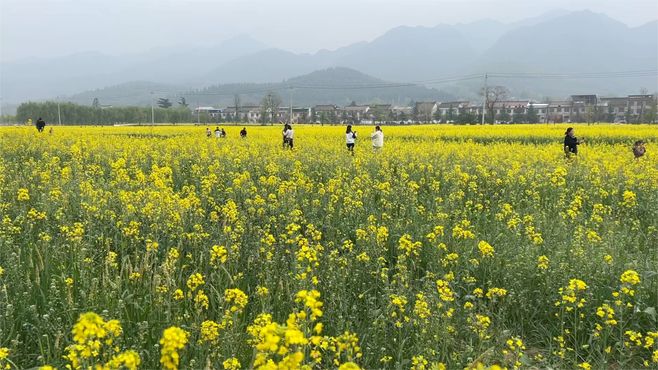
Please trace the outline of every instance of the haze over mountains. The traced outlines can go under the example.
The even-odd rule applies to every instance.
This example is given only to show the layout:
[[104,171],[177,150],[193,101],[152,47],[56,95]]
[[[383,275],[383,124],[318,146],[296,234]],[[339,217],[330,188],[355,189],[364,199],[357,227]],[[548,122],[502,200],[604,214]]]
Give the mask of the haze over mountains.
[[[619,95],[637,93],[643,88],[651,92],[658,90],[657,77],[633,77],[579,78],[579,73],[658,70],[658,20],[632,28],[605,15],[588,11],[570,12],[558,11],[511,24],[489,20],[453,25],[440,24],[434,27],[397,27],[369,42],[360,42],[335,50],[322,50],[312,54],[299,54],[272,48],[247,36],[236,37],[214,46],[151,51],[133,55],[109,56],[96,52],[82,53],[54,59],[33,59],[1,64],[0,89],[3,104],[15,104],[28,100],[38,100],[58,97],[87,104],[96,96],[105,104],[150,104],[150,92],[155,91],[157,96],[195,96],[199,103],[219,102],[249,84],[249,91],[284,88],[282,84],[302,84],[319,76],[334,81],[381,85],[389,81],[418,83],[418,87],[398,86],[383,89],[342,90],[335,84],[329,89],[303,94],[310,104],[342,102],[350,97],[366,102],[373,100],[388,102],[428,99],[471,98],[477,96],[483,79],[463,79],[459,76],[497,72],[570,74],[566,79],[532,78],[495,78],[489,83],[507,86],[513,95],[533,98],[566,96],[578,93],[596,93],[604,95]],[[248,96],[254,102],[258,102],[259,92]],[[325,71],[314,77],[312,71]],[[202,99],[198,92],[209,94]]]

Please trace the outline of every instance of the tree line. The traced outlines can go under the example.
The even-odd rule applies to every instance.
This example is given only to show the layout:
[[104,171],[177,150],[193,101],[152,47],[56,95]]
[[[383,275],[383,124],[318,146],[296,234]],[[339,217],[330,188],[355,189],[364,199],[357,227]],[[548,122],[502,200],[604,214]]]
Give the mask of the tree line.
[[[17,122],[25,122],[30,118],[34,123],[39,116],[49,124],[57,124],[61,116],[61,124],[74,125],[104,125],[130,123],[152,123],[151,111],[151,107],[126,106],[122,107],[103,107],[98,104],[88,106],[65,102],[46,101],[44,102],[29,102],[23,103],[17,108],[16,117]],[[158,107],[153,109],[153,123],[184,123],[194,121],[193,115],[189,108],[182,105],[178,107],[164,108]]]

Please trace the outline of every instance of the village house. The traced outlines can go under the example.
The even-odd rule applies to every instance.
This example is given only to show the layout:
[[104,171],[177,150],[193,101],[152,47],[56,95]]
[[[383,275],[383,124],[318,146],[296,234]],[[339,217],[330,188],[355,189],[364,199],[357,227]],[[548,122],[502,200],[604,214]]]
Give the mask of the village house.
[[391,106],[391,111],[393,118],[397,121],[406,121],[411,119],[413,115],[413,107],[409,106],[393,106],[392,108]]
[[394,119],[394,117],[391,104],[376,104],[370,106],[370,116],[374,122],[386,122],[390,121]]
[[261,121],[261,110],[260,106],[256,105],[243,105],[238,107],[238,113],[236,114],[235,107],[227,107],[222,110],[222,119],[226,121],[246,122],[250,122],[252,123]]
[[[482,102],[456,101],[438,102],[434,101],[416,102],[413,106],[394,106],[390,104],[358,104],[354,102],[342,108],[332,104],[317,105],[313,107],[293,107],[291,120],[289,107],[279,107],[275,113],[265,112],[257,105],[242,105],[236,115],[235,107],[220,109],[209,106],[195,108],[192,112],[205,122],[217,121],[260,122],[264,120],[271,122],[362,124],[369,124],[399,122],[409,123],[413,122],[474,123],[481,122]],[[585,95],[571,95],[568,99],[540,103],[529,100],[506,100],[494,102],[493,109],[494,123],[517,123],[526,122],[549,123],[572,122],[640,122],[647,119],[654,120],[658,106],[655,96],[650,94],[630,95],[623,97],[599,97],[593,93]],[[487,110],[487,115],[491,116],[491,111]]]
[[286,122],[299,123],[308,123],[311,117],[311,108],[307,107],[292,107],[292,121],[290,118],[290,114],[291,112],[290,107],[279,107],[279,112],[277,116],[278,121]]
[[342,117],[345,121],[356,124],[361,123],[367,123],[361,121],[371,121],[370,112],[370,105],[351,105],[343,108],[342,111],[343,112]]
[[525,114],[531,102],[528,100],[507,100],[495,102],[493,105],[495,121],[498,123],[505,123],[516,122],[515,115]]
[[422,122],[432,122],[437,111],[438,105],[436,101],[432,101],[428,102],[417,102],[414,107],[414,111],[417,121]]
[[328,105],[318,105],[314,106],[311,110],[310,119],[313,123],[326,123],[335,122],[340,119],[340,109],[335,105]]
[[222,110],[218,108],[210,107],[212,106],[209,106],[205,107],[198,107],[193,110],[195,116],[196,115],[206,115],[210,117],[215,118],[221,116],[222,112]]
[[442,102],[438,103],[436,115],[440,115],[441,122],[448,123],[452,123],[459,114],[460,110],[466,107],[470,104],[468,101],[452,101],[450,102]]
[[606,116],[606,120],[613,122],[626,122],[626,118],[628,109],[628,105],[629,101],[628,97],[609,97],[607,98],[602,98],[600,99],[605,108]]
[[571,113],[572,101],[551,101],[548,106],[548,112],[547,121],[553,123],[569,122],[571,118]]

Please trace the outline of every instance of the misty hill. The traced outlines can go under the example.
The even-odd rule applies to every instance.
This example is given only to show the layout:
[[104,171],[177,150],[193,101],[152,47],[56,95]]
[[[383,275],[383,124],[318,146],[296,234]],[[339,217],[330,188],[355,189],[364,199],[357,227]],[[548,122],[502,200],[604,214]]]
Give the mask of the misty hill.
[[[658,22],[654,21],[641,27],[631,28],[607,16],[586,11],[569,14],[536,24],[515,29],[502,36],[495,44],[479,57],[477,62],[471,67],[471,71],[570,73],[584,73],[647,70],[655,70],[658,65]],[[531,95],[533,88],[545,95],[562,96],[572,93],[597,93],[604,94],[637,93],[642,86],[653,92],[657,89],[655,76],[651,81],[645,77],[641,78],[572,79],[552,80],[535,79],[531,80],[508,79],[495,82]]]
[[124,59],[110,56],[95,52],[86,52],[53,59],[32,58],[16,62],[0,64],[0,89],[4,101],[16,102],[21,100],[30,99],[35,100],[70,94],[84,90],[104,86],[112,82],[109,75],[129,66],[130,62]]
[[285,106],[288,102],[292,86],[293,106],[308,106],[318,104],[330,104],[345,105],[353,101],[361,102],[405,104],[410,101],[435,100],[446,100],[455,98],[446,92],[419,86],[407,86],[408,84],[391,83],[348,68],[329,68],[275,83],[239,83],[214,85],[202,89],[190,91],[178,86],[141,82],[133,82],[82,93],[71,97],[71,101],[83,104],[91,104],[94,97],[98,97],[102,105],[124,105],[131,104],[148,105],[151,101],[150,91],[155,91],[153,98],[168,97],[174,104],[183,96],[190,106],[207,106],[224,107],[233,105],[235,94],[239,95],[242,105],[259,104],[265,94],[272,92],[278,94],[282,99]]
[[263,96],[270,92],[278,94],[283,99],[283,105],[288,105],[289,95],[292,91],[293,106],[310,106],[318,104],[327,104],[346,105],[353,101],[359,102],[374,103],[405,104],[411,101],[436,100],[446,100],[455,98],[447,92],[420,86],[399,86],[407,84],[398,84],[385,81],[348,68],[337,67],[321,70],[276,83],[225,84],[215,85],[196,91],[180,94],[186,97],[187,101],[196,104],[220,107],[231,106],[234,101],[234,95],[239,94],[242,105],[253,104],[259,104]]
[[334,61],[335,65],[350,67],[384,79],[400,81],[413,81],[460,73],[463,67],[463,63],[476,57],[475,51],[469,44],[464,36],[453,26],[440,25],[432,28],[420,27],[399,27],[392,30],[346,55],[338,58]]
[[280,81],[287,78],[304,74],[311,72],[319,67],[312,57],[308,55],[299,55],[284,50],[276,49],[268,49],[237,58],[226,63],[208,73],[202,77],[196,80],[202,84],[229,83],[256,83]]
[[188,84],[195,78],[239,56],[267,48],[264,44],[246,36],[240,36],[215,45],[204,47],[178,47],[148,51],[138,54],[111,56],[95,52],[82,53],[56,58],[34,58],[0,64],[0,91],[4,102],[16,102],[52,98],[137,80],[147,80],[167,84]]
[[297,54],[277,49],[264,50],[240,57],[218,68],[205,76],[206,80],[214,83],[235,82],[271,82],[310,72],[314,70],[331,67],[349,67],[386,80],[407,81],[419,80],[431,76],[455,74],[461,72],[464,60],[473,60],[477,55],[465,37],[454,26],[440,25],[435,27],[397,27],[370,42],[362,42],[332,51],[324,50],[312,55],[306,54]]
[[[151,104],[151,98],[155,101],[161,97],[177,97],[182,91],[186,91],[188,87],[144,81],[133,81],[98,89],[90,90],[67,97],[67,101],[83,105],[91,105],[94,99],[98,97],[100,105],[110,105],[114,106],[131,105],[147,106]],[[172,103],[176,103],[178,98],[172,100]]]
[[[557,11],[511,24],[485,20],[467,24],[441,25],[434,27],[397,27],[370,42],[363,42],[333,51],[324,50],[312,55],[293,53],[271,49],[240,57],[218,68],[205,77],[208,82],[262,82],[275,81],[322,68],[341,66],[352,68],[385,80],[402,81],[424,81],[451,76],[500,72],[562,73],[627,71],[632,70],[655,70],[658,65],[658,22],[654,21],[640,27],[631,28],[607,16],[587,11],[574,12]],[[535,78],[495,79],[492,83],[508,86],[514,95],[538,98],[546,96],[562,97],[577,93],[621,94],[636,93],[643,87],[651,91],[658,90],[656,79],[635,78],[593,78],[545,79]],[[480,80],[441,86],[457,95],[468,98],[476,96],[482,84]]]

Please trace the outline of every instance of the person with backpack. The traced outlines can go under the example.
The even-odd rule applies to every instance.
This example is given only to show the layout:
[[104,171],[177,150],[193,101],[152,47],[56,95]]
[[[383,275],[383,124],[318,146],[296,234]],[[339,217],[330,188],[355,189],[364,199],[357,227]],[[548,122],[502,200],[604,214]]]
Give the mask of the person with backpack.
[[354,155],[354,151],[355,143],[357,138],[356,131],[352,131],[352,125],[348,125],[346,129],[346,145],[349,152],[353,155]]

